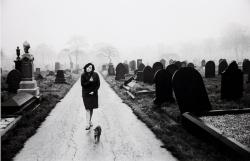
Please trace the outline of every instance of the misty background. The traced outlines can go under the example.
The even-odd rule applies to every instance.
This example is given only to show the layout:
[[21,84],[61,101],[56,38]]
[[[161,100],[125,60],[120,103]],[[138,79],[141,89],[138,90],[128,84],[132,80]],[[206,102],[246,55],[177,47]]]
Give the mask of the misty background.
[[74,65],[79,64],[80,68],[89,61],[100,65],[110,61],[108,56],[112,56],[112,62],[116,64],[125,60],[135,60],[142,57],[144,65],[151,65],[162,58],[167,60],[172,59],[193,62],[199,66],[202,59],[209,60],[214,60],[217,65],[220,58],[224,58],[229,61],[234,60],[241,61],[245,58],[250,59],[250,0],[150,0],[1,0],[0,25],[1,68],[10,70],[14,67],[14,60],[16,57],[16,48],[18,45],[23,53],[22,43],[26,40],[30,43],[31,47],[30,52],[35,58],[34,64],[35,68],[39,67],[43,70],[47,69],[54,70],[55,61],[61,62],[64,68],[69,68],[71,61]]

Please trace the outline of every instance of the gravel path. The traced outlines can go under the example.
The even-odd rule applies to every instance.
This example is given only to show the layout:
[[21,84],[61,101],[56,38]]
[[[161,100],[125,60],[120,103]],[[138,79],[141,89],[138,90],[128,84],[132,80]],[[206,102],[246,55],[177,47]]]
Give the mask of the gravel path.
[[101,83],[101,87],[99,91],[99,102],[100,108],[94,111],[93,120],[94,126],[101,125],[102,129],[102,133],[100,141],[98,144],[94,144],[93,130],[87,131],[85,129],[85,111],[81,96],[81,91],[80,80],[76,83],[65,97],[61,100],[50,114],[34,136],[27,141],[24,147],[14,159],[16,161],[113,161],[111,160],[120,161],[169,161],[176,160],[167,150],[160,147],[162,144],[148,128],[139,120],[138,120],[129,107],[125,104],[121,100],[103,79],[100,75]]

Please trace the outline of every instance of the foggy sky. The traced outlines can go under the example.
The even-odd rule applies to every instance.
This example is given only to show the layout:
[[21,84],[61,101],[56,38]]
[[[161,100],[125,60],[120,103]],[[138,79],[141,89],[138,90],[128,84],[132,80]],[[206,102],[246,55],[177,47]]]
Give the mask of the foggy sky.
[[[45,43],[53,47],[54,50],[58,52],[63,49],[67,41],[74,35],[80,35],[84,36],[90,45],[101,42],[110,43],[119,49],[122,58],[131,57],[136,57],[135,54],[139,54],[150,59],[150,55],[158,54],[159,49],[166,48],[169,52],[173,52],[169,46],[187,42],[197,42],[203,39],[220,37],[224,29],[232,23],[241,24],[250,28],[250,0],[152,0],[2,0],[1,8],[2,16],[1,27],[2,49],[6,54],[11,55],[15,54],[16,46],[21,46],[25,40],[29,41],[33,49],[41,43]],[[180,56],[189,57],[183,54]]]

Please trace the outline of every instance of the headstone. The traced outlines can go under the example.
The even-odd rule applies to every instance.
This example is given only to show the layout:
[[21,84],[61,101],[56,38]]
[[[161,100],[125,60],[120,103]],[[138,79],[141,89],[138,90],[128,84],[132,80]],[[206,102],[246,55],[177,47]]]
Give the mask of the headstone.
[[166,66],[166,60],[165,59],[161,59],[160,62],[162,63],[163,67],[164,70]]
[[188,63],[187,66],[188,67],[196,68],[195,67],[193,63]]
[[223,71],[224,72],[228,66],[228,64],[226,60],[227,59],[221,59],[221,60],[218,67],[218,75],[221,75]]
[[129,74],[129,65],[127,63],[123,63],[124,66],[126,70],[125,69],[125,74]]
[[20,88],[19,88],[17,92],[20,93],[29,93],[38,98],[39,96],[40,98],[40,93],[39,88],[35,79],[34,78],[34,68],[33,63],[34,59],[33,55],[29,53],[30,44],[26,41],[25,41],[23,45],[24,49],[24,53],[25,52],[22,56],[21,61],[21,66],[22,80],[19,85]]
[[203,59],[201,62],[201,67],[205,67],[206,63],[207,62]]
[[36,72],[34,73],[39,74],[40,74],[40,68],[36,68]]
[[48,76],[55,76],[55,73],[53,71],[49,71],[47,75]]
[[154,75],[153,70],[150,66],[146,66],[143,71],[143,82],[145,83],[149,83],[149,84],[153,83],[153,79]]
[[60,71],[60,63],[59,62],[55,62],[55,71],[56,73],[59,69]]
[[180,61],[177,61],[173,63],[178,67],[179,70],[181,68],[182,64]]
[[214,78],[215,76],[215,63],[212,61],[208,61],[205,66],[205,78]]
[[107,65],[105,64],[103,65],[102,66],[102,71],[106,71],[107,69]]
[[142,63],[141,63],[138,68],[138,71],[143,71],[143,70],[145,67],[146,66]]
[[135,71],[136,69],[136,62],[137,61],[133,60],[129,62],[129,66],[131,71]]
[[250,60],[246,59],[244,59],[243,62],[243,66],[242,70],[243,68],[243,73],[245,74],[249,74],[248,73],[250,69]]
[[156,73],[154,77],[155,87],[155,92],[156,96],[154,100],[154,104],[159,105],[160,105],[165,102],[170,102],[170,103],[175,101],[173,96],[172,81],[171,73],[164,69],[161,69]]
[[188,112],[195,112],[199,113],[199,112],[211,110],[211,105],[204,84],[203,80],[199,72],[193,68],[189,67],[179,69],[174,75],[173,78],[173,87],[176,99],[181,113]]
[[158,70],[164,69],[162,63],[160,62],[155,62],[152,67],[154,75]]
[[66,80],[64,75],[64,71],[62,70],[57,70],[57,75],[56,76],[55,83],[66,83]]
[[237,63],[234,60],[222,74],[221,81],[221,99],[231,100],[235,100],[240,99],[243,95],[243,74],[242,72],[238,67]]
[[121,63],[119,63],[116,68],[116,73],[115,80],[125,79],[126,70],[125,66]]
[[[142,65],[142,59],[137,59],[137,68],[138,70],[141,63]],[[141,71],[142,71],[142,70],[141,69]]]
[[109,63],[108,68],[108,75],[110,76],[115,75],[115,72],[114,67],[112,63]]
[[182,61],[181,63],[181,67],[187,67],[187,62],[186,61]]
[[172,77],[177,70],[179,69],[178,66],[174,65],[176,64],[172,64],[167,66],[166,71],[168,71],[171,75],[171,79]]
[[16,53],[17,57],[15,61],[14,60],[15,64],[15,69],[21,72],[21,64],[20,51],[19,47],[17,45]]
[[171,59],[169,61],[169,65],[174,64],[175,61]]
[[21,72],[15,69],[13,70],[8,73],[6,82],[8,85],[8,91],[12,93],[17,93],[18,88],[19,90],[19,85],[21,81],[22,76]]
[[142,83],[143,79],[143,71],[137,71],[136,75],[136,79],[137,81],[141,81]]

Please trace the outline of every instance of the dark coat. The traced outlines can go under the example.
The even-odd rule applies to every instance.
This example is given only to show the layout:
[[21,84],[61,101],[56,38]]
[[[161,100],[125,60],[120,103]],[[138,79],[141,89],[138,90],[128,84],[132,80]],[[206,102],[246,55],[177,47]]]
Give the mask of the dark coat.
[[[100,82],[98,74],[95,72],[91,72],[93,73],[83,73],[81,76],[82,94],[83,100],[85,107],[85,109],[93,109],[98,108],[98,90],[100,86]],[[93,95],[88,94],[91,92],[95,92],[94,93]],[[90,81],[91,76],[93,79],[93,81]]]

